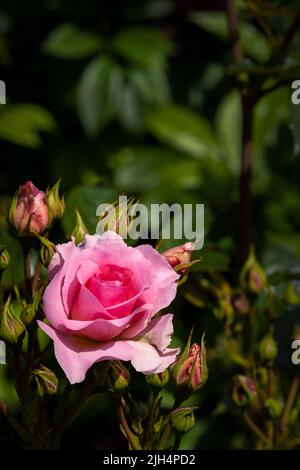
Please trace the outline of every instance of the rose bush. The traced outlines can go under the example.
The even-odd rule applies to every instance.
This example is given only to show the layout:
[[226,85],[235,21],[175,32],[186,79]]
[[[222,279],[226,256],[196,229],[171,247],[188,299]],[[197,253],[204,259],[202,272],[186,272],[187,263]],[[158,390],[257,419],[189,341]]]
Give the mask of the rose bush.
[[178,276],[170,266],[167,260],[149,245],[143,245],[135,248],[127,246],[121,237],[112,232],[106,232],[102,237],[86,235],[85,242],[78,246],[72,241],[57,246],[57,252],[54,256],[49,267],[49,283],[45,291],[43,302],[45,315],[50,324],[39,321],[40,328],[53,339],[55,355],[71,384],[83,381],[87,371],[95,362],[112,359],[130,361],[135,369],[146,374],[163,371],[175,361],[178,349],[168,349],[173,329],[171,313],[153,318],[160,310],[168,306],[176,295]]

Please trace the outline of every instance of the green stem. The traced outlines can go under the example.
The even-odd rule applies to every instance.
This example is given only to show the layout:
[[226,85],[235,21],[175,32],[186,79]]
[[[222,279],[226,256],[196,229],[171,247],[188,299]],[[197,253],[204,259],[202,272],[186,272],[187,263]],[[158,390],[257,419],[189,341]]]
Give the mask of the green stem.
[[126,436],[127,439],[132,449],[137,450],[143,450],[143,448],[138,437],[131,431],[129,427],[125,416],[124,409],[124,400],[122,396],[121,398],[118,407],[118,416],[121,427]]
[[270,442],[268,438],[260,429],[254,422],[248,412],[245,412],[243,416],[244,419],[246,423],[259,440],[261,441],[268,446],[270,446]]
[[295,401],[297,397],[299,387],[300,383],[300,376],[298,375],[293,378],[288,394],[284,411],[282,417],[281,422],[281,426],[280,426],[283,433],[285,433],[287,430],[289,422],[290,415]]

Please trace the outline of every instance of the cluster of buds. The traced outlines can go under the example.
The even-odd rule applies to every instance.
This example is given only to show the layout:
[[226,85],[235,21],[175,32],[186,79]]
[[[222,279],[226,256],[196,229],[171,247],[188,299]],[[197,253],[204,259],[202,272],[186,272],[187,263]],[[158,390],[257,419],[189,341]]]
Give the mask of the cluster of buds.
[[35,293],[31,303],[26,303],[24,299],[18,299],[12,300],[11,296],[8,297],[0,314],[0,337],[5,341],[12,343],[17,343],[19,339],[25,331],[27,326],[33,321],[38,311],[42,294],[40,290]]
[[182,354],[174,363],[170,368],[170,376],[173,384],[178,392],[180,396],[187,396],[203,387],[208,378],[208,372],[206,360],[206,351],[204,337],[202,337],[201,346],[195,342],[191,347],[191,341],[192,331],[191,333],[186,346]]
[[20,187],[12,201],[9,213],[9,222],[18,235],[27,236],[31,236],[35,234],[41,234],[51,227],[54,221],[62,217],[65,208],[64,199],[59,196],[59,190],[60,180],[53,187],[48,189],[46,193],[40,190],[30,181],[20,186]]

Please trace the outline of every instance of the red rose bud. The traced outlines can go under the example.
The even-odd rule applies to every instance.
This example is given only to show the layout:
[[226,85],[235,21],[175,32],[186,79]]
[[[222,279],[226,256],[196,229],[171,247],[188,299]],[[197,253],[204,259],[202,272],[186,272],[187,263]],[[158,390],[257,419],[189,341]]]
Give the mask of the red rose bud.
[[49,220],[49,216],[45,193],[34,186],[32,182],[30,181],[20,187],[11,204],[9,215],[9,220],[11,224],[16,230],[19,235],[29,235],[33,233],[42,233],[48,226]]
[[130,380],[130,374],[128,370],[121,361],[116,360],[114,361],[109,361],[108,366],[106,372],[106,384],[109,390],[113,392],[121,392],[127,388],[129,384]]
[[162,253],[162,254],[167,260],[171,266],[175,270],[182,275],[186,274],[190,265],[192,265],[191,261],[191,257],[194,249],[194,244],[190,242],[184,244],[177,247],[172,248]]
[[88,231],[78,210],[76,210],[76,225],[71,235],[75,238],[75,243],[78,244],[79,244],[85,240],[85,236],[88,232]]
[[34,382],[38,394],[42,399],[46,396],[52,395],[57,393],[58,385],[58,380],[55,374],[45,366],[41,365],[38,369],[33,370],[31,378],[31,382]]
[[169,373],[167,369],[164,372],[155,374],[148,375],[146,376],[146,380],[149,385],[151,385],[156,388],[161,389],[165,387],[169,381]]
[[233,399],[236,405],[240,407],[250,405],[257,397],[256,386],[252,379],[246,376],[241,375],[237,375],[235,379],[235,383],[233,393]]
[[185,433],[189,431],[193,428],[195,424],[195,420],[194,411],[198,407],[180,407],[172,412],[170,416],[170,420],[172,428],[176,430],[177,432],[181,433]]
[[4,270],[8,268],[10,261],[10,257],[8,252],[4,247],[0,247],[0,270]]
[[61,180],[59,180],[53,187],[47,190],[46,197],[47,204],[49,212],[49,218],[50,222],[49,226],[56,219],[60,219],[64,213],[65,207],[64,197],[61,198],[59,194],[59,188]]
[[271,362],[275,360],[277,356],[278,351],[277,344],[275,340],[272,335],[273,334],[267,334],[261,341],[259,345],[259,353],[261,360],[267,362]]
[[257,261],[254,253],[254,249],[252,247],[249,256],[242,270],[240,275],[240,279],[241,285],[245,288],[249,289],[252,293],[258,294],[267,284],[267,279],[266,275],[264,271]]
[[173,383],[179,388],[186,391],[191,392],[198,390],[206,383],[208,376],[208,372],[206,360],[206,350],[204,340],[204,336],[203,334],[200,347],[196,342],[190,347],[191,337],[191,333],[183,353],[170,368],[170,373]]
[[20,336],[25,330],[25,325],[19,317],[14,311],[11,304],[11,297],[9,297],[4,306],[3,310],[1,314],[0,331],[0,337],[5,341],[12,343],[17,343]]

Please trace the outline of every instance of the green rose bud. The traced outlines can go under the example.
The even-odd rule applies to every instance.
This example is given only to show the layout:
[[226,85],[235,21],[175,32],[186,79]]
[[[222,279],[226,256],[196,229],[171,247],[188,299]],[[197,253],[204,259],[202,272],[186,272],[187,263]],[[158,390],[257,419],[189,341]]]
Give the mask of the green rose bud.
[[259,294],[262,289],[267,286],[267,278],[265,273],[263,269],[257,261],[254,253],[254,249],[252,247],[249,256],[241,272],[240,276],[240,280],[242,287],[249,289],[252,293]]
[[0,337],[5,341],[12,343],[17,343],[21,335],[25,330],[25,326],[21,319],[14,313],[11,302],[11,297],[9,297],[6,302],[3,309],[1,316],[0,331]]
[[282,414],[283,408],[283,403],[277,399],[273,398],[268,398],[265,402],[264,406],[267,413],[271,419],[275,419],[279,418]]
[[112,361],[109,361],[107,365],[106,374],[106,384],[109,390],[113,392],[121,392],[125,390],[128,386],[130,381],[130,374],[128,370],[121,361],[116,360]]
[[85,239],[85,235],[88,234],[88,231],[86,227],[78,210],[76,210],[76,225],[71,235],[75,238],[75,243],[78,244],[82,243]]
[[259,354],[262,361],[270,362],[274,361],[277,356],[278,351],[277,344],[272,335],[268,333],[261,341],[259,345]]
[[32,303],[26,305],[23,309],[21,314],[21,318],[23,322],[26,326],[30,324],[33,320],[37,314],[41,299],[42,295],[42,291],[37,291],[35,295]]
[[59,188],[61,181],[62,180],[58,180],[56,184],[51,188],[47,190],[46,195],[46,199],[49,215],[49,223],[52,224],[56,219],[60,219],[64,213],[65,207],[64,197],[60,197],[59,192]]
[[0,270],[4,270],[8,268],[10,261],[10,256],[8,252],[5,248],[6,247],[0,247]]
[[180,433],[185,433],[189,431],[193,428],[195,424],[195,420],[194,411],[198,407],[182,407],[173,411],[170,416],[171,427]]
[[41,365],[39,368],[32,371],[31,380],[36,387],[37,392],[40,397],[43,398],[47,396],[50,396],[57,393],[58,385],[58,380],[55,374],[45,366]]
[[165,387],[169,381],[169,373],[167,369],[164,372],[155,374],[149,375],[146,376],[146,380],[149,385],[151,385],[156,388],[161,389]]

